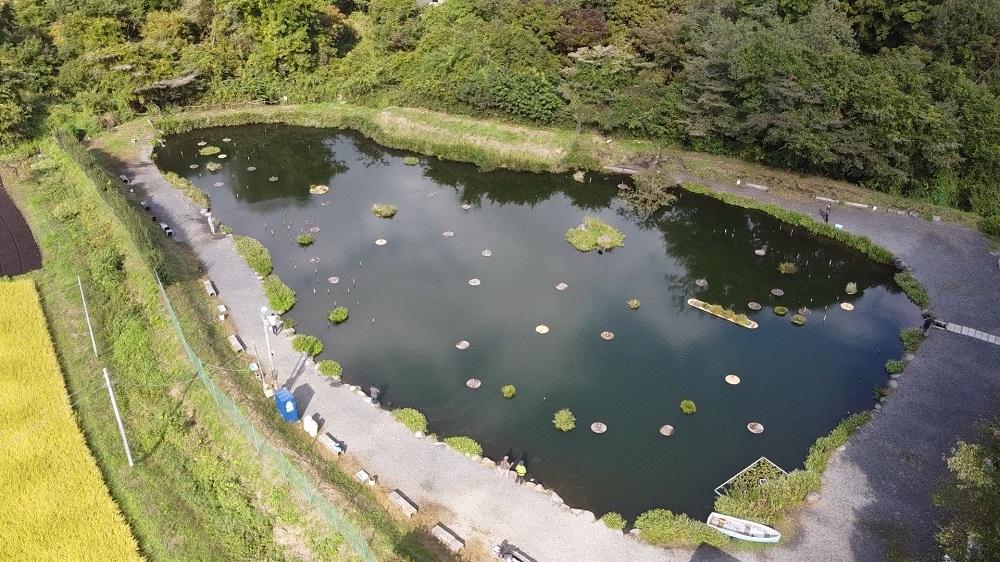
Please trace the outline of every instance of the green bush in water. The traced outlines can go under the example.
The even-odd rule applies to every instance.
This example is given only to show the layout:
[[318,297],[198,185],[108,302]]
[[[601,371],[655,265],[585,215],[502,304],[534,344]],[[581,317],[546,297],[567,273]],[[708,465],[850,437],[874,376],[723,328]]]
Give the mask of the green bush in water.
[[388,204],[384,204],[380,203],[372,206],[372,210],[374,214],[378,217],[383,218],[390,218],[394,216],[398,211],[398,207],[394,205]]
[[899,339],[903,342],[905,351],[909,353],[915,353],[921,344],[925,337],[922,330],[919,328],[906,328],[900,332]]
[[325,376],[337,379],[341,377],[343,370],[341,365],[339,362],[332,360],[323,360],[317,363],[317,368],[320,373]]
[[267,297],[270,308],[276,312],[283,313],[293,307],[296,301],[296,296],[294,291],[286,285],[275,275],[271,275],[266,277],[263,283],[265,296]]
[[513,385],[504,385],[501,389],[501,393],[505,399],[509,399],[513,398],[516,394],[516,387]]
[[426,434],[428,430],[428,425],[425,415],[413,408],[401,408],[392,411],[392,417],[414,432],[421,432]]
[[885,369],[888,374],[898,374],[904,372],[905,365],[903,361],[899,360],[888,360],[885,364]]
[[626,304],[629,309],[634,310],[640,308],[641,302],[637,299],[634,298],[627,301],[626,300]]
[[215,146],[209,145],[199,149],[199,154],[207,156],[217,154],[221,152],[221,148]]
[[922,284],[909,273],[904,271],[894,275],[894,279],[897,284],[910,299],[914,303],[921,307],[925,307],[929,306],[930,302],[929,296]]
[[323,351],[323,343],[317,337],[313,336],[298,334],[293,339],[292,346],[295,351],[309,355],[310,357],[314,357]]
[[463,436],[453,436],[443,439],[443,442],[460,453],[477,457],[482,456],[483,450],[481,445],[471,438]]
[[408,165],[409,166],[413,166],[419,164],[420,160],[417,156],[406,156],[403,160],[404,164]]
[[236,236],[234,240],[234,244],[237,251],[251,269],[260,276],[265,277],[271,273],[273,268],[271,255],[265,246],[256,239],[244,236]]
[[777,267],[778,271],[783,274],[793,274],[798,272],[798,266],[791,262],[782,262]]
[[773,311],[776,315],[781,316],[782,316],[786,315],[788,311],[787,307],[781,306],[774,306]]
[[563,408],[555,413],[553,420],[553,423],[556,428],[564,432],[568,432],[575,428],[576,419],[572,412],[567,408]]
[[565,239],[578,250],[584,252],[600,249],[609,250],[613,248],[623,246],[625,235],[620,231],[594,217],[585,217],[584,222],[580,225],[569,229],[565,234]]
[[621,531],[625,529],[627,522],[623,516],[616,512],[609,512],[601,517],[601,520],[608,528]]
[[792,315],[791,321],[794,325],[801,326],[806,323],[807,319],[804,315],[798,314]]
[[729,538],[701,522],[693,520],[682,514],[676,514],[664,509],[653,509],[642,514],[636,519],[634,527],[640,531],[640,535],[643,540],[654,545],[689,546],[705,543],[714,546],[722,546],[728,544]]
[[328,316],[329,321],[335,324],[339,324],[347,320],[349,315],[349,311],[347,307],[339,306],[335,308],[330,310]]
[[310,234],[306,233],[302,233],[297,236],[296,240],[299,246],[307,246],[311,245],[314,241],[314,237]]
[[697,410],[695,402],[689,399],[681,400],[680,407],[681,410],[684,414],[689,415],[694,414]]

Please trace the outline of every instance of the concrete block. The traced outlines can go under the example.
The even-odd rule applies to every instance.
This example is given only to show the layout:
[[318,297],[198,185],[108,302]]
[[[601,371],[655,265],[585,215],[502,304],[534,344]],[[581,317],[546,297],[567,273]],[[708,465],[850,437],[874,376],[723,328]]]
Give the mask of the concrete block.
[[412,515],[416,514],[418,510],[418,506],[404,494],[400,490],[396,489],[391,492],[388,496],[389,500],[408,517],[412,517]]
[[234,352],[240,353],[245,351],[245,346],[241,340],[238,335],[234,334],[228,337],[229,343]]
[[317,437],[319,430],[319,425],[315,417],[317,415],[313,414],[314,415],[307,416],[303,418],[303,428],[306,433],[312,437]]
[[464,540],[459,537],[456,533],[442,524],[439,523],[432,528],[432,535],[445,545],[448,549],[454,553],[458,553],[464,546]]
[[820,196],[816,196],[815,199],[819,201],[830,203],[838,203],[838,200],[836,199],[825,197]]
[[320,438],[320,442],[329,450],[335,454],[340,455],[343,451],[343,447],[330,433],[326,433]]
[[868,209],[869,205],[866,204],[847,201],[844,201],[843,204],[847,206],[851,206],[851,207]]
[[213,282],[210,280],[206,279],[202,281],[202,282],[205,289],[208,295],[213,297],[218,295],[218,294]]
[[367,482],[370,480],[370,476],[364,469],[358,471],[355,475],[356,479],[357,479],[361,482]]

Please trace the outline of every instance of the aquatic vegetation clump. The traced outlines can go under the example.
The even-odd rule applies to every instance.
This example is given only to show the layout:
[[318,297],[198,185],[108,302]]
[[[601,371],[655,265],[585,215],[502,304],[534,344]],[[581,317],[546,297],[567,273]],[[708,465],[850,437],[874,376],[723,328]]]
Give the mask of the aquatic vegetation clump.
[[792,316],[791,321],[794,325],[801,326],[806,323],[807,319],[804,315],[800,314],[796,314]]
[[777,267],[778,271],[783,274],[794,274],[798,272],[798,266],[791,262],[782,262]]
[[608,250],[623,246],[625,235],[620,231],[594,217],[586,217],[583,223],[566,231],[565,239],[578,250],[584,252],[601,249]]
[[390,218],[394,216],[398,211],[398,207],[395,205],[379,203],[372,205],[372,210],[375,216],[382,218]]
[[293,307],[296,301],[296,295],[294,291],[286,285],[275,275],[270,275],[263,281],[264,292],[271,309],[278,313],[283,313]]
[[199,154],[206,156],[213,155],[217,154],[221,152],[221,148],[215,146],[206,146],[199,149]]
[[405,165],[412,166],[418,165],[420,161],[417,156],[407,156],[403,158],[403,162]]
[[415,409],[411,408],[400,408],[392,411],[393,418],[401,423],[413,432],[418,432],[427,433],[428,429],[428,423],[426,417],[422,413]]
[[695,402],[689,399],[681,400],[680,407],[681,411],[686,415],[690,415],[696,413],[697,409]]
[[845,287],[845,293],[849,295],[856,294],[858,290],[856,282],[848,282]]
[[260,242],[254,238],[243,236],[237,236],[234,240],[234,244],[237,251],[251,269],[260,276],[265,277],[271,273],[273,268],[271,255],[266,247]]
[[317,369],[322,375],[336,379],[338,379],[342,376],[343,368],[339,362],[332,360],[323,360],[317,363]]
[[641,302],[637,299],[633,298],[626,301],[626,305],[629,309],[634,310],[640,308]]
[[504,398],[508,399],[512,399],[516,394],[516,387],[513,385],[504,385],[501,389],[501,393]]
[[333,323],[338,324],[345,322],[348,318],[349,314],[349,309],[343,306],[339,306],[330,310],[328,314],[328,320]]
[[293,350],[311,356],[309,357],[314,357],[323,351],[324,346],[321,340],[315,336],[303,335],[301,334],[294,337],[292,343]]
[[553,420],[554,426],[561,431],[566,432],[570,431],[575,428],[576,419],[572,412],[567,408],[563,408],[555,413]]
[[899,336],[904,345],[904,348],[907,353],[915,353],[925,338],[923,331],[919,328],[906,328],[900,332]]
[[898,374],[902,373],[905,367],[904,361],[898,360],[888,360],[885,364],[885,369],[887,373],[891,375]]
[[784,306],[776,306],[772,309],[774,313],[779,316],[783,316],[787,314],[788,310],[788,308]]
[[300,246],[307,246],[311,245],[314,241],[314,237],[310,234],[306,233],[302,233],[297,236],[296,241]]
[[453,436],[443,439],[443,442],[458,452],[469,456],[478,457],[482,456],[483,450],[482,446],[477,442],[469,437],[461,436]]
[[616,512],[609,512],[601,517],[601,521],[610,529],[622,531],[627,526],[627,522],[623,516]]
[[912,302],[921,307],[926,307],[930,305],[930,299],[928,294],[923,286],[911,273],[905,271],[894,274],[894,280],[897,284],[910,299]]

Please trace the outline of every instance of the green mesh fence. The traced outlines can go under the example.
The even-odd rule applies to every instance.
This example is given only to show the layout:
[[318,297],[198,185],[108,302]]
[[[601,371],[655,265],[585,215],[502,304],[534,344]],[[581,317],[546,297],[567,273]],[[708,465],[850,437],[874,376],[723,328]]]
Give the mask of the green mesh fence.
[[189,344],[185,337],[181,326],[162,284],[157,275],[157,280],[167,313],[189,358],[199,377],[221,412],[236,424],[252,444],[260,457],[270,462],[272,467],[320,513],[324,516],[333,527],[365,562],[378,560],[359,530],[345,518],[343,514],[323,497],[304,474],[279,450],[257,431],[253,425],[244,415],[234,400],[216,386],[213,380],[207,373],[201,361]]

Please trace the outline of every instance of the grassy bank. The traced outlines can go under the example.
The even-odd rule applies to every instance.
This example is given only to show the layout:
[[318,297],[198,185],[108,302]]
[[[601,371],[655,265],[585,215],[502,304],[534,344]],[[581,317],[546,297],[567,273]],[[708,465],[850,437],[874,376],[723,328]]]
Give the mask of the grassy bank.
[[0,480],[19,491],[0,496],[0,525],[4,530],[4,556],[22,560],[84,560],[99,550],[109,560],[139,560],[138,546],[118,508],[112,500],[76,423],[70,401],[79,401],[94,394],[106,399],[102,386],[67,395],[38,295],[31,280],[0,282],[0,306],[9,320],[0,324],[0,341],[8,343],[0,347],[0,387],[6,389],[0,395]]
[[[3,180],[25,213],[41,246],[47,267],[31,275],[38,281],[70,392],[89,389],[100,383],[100,365],[110,367],[136,461],[135,469],[126,468],[114,420],[106,400],[85,400],[76,405],[77,417],[109,488],[135,532],[141,551],[151,559],[228,560],[299,558],[355,559],[335,531],[279,478],[217,408],[199,382],[165,318],[153,271],[159,271],[187,334],[197,334],[196,350],[220,381],[261,398],[249,404],[251,417],[266,426],[276,417],[247,369],[229,352],[222,326],[216,321],[197,278],[197,265],[185,248],[164,238],[121,193],[116,184],[73,139],[63,139],[62,146],[50,141],[38,143],[42,153],[32,159],[8,161]],[[415,529],[399,525],[366,490],[358,489],[327,460],[316,464],[347,483],[328,491],[352,490],[350,518],[359,522],[380,558],[395,560],[435,560]],[[83,278],[102,358],[93,359],[75,279],[78,273]],[[314,446],[299,443],[304,451]]]

